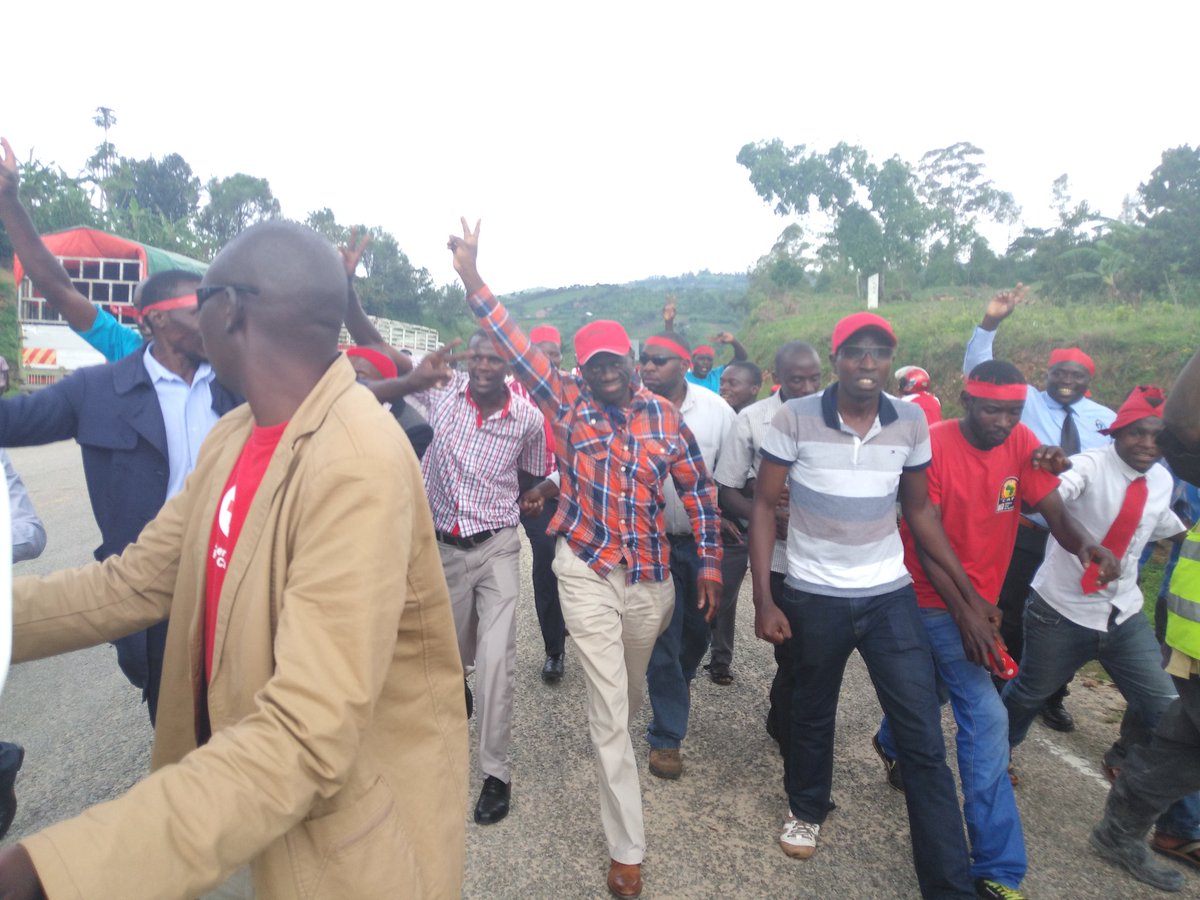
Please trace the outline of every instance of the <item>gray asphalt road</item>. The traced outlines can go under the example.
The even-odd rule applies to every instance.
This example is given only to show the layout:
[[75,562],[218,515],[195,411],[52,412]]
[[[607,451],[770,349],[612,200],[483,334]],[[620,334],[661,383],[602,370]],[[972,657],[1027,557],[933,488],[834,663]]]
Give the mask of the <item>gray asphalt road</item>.
[[[785,808],[780,760],[763,727],[772,661],[770,647],[753,640],[748,585],[740,605],[735,684],[722,688],[698,678],[682,779],[665,783],[648,775],[640,732],[634,739],[641,759],[649,848],[644,870],[647,897],[916,897],[903,799],[887,787],[870,743],[880,713],[864,669],[854,657],[844,685],[838,723],[834,792],[839,808],[823,827],[819,852],[806,863],[785,858],[776,843]],[[566,678],[551,688],[538,678],[543,655],[527,576],[519,616],[519,669],[515,711],[513,809],[507,820],[488,828],[467,824],[468,857],[465,892],[468,897],[603,897],[607,858],[597,810],[597,784],[585,717],[583,677],[569,646]],[[0,737],[24,743],[28,754],[17,785],[20,805],[9,842],[120,793],[144,774],[152,733],[135,691],[118,672],[113,650],[103,647],[13,668],[0,707]],[[1120,698],[1110,688],[1077,686],[1069,702],[1081,728],[1066,736],[1036,726],[1016,759],[1023,779],[1018,791],[1031,863],[1024,888],[1031,897],[1163,897],[1101,862],[1087,849],[1086,834],[1100,814],[1108,787],[1098,772],[1099,756],[1116,735]],[[87,563],[99,539],[87,500],[77,447],[66,444],[11,451],[50,533],[48,549],[41,559],[18,566],[18,572],[37,574]],[[472,756],[471,806],[481,781]],[[1200,876],[1189,875],[1188,891],[1200,896]]]

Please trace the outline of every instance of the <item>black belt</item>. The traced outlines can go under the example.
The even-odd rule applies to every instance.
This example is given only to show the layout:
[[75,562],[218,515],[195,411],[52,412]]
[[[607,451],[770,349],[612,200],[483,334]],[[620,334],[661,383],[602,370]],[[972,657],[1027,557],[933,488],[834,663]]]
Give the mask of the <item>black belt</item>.
[[468,536],[454,535],[435,529],[436,538],[439,542],[465,549],[469,549],[479,546],[498,533],[499,529],[490,529]]
[[689,532],[683,533],[668,533],[667,537],[671,544],[686,544],[690,542],[694,542],[694,536]]

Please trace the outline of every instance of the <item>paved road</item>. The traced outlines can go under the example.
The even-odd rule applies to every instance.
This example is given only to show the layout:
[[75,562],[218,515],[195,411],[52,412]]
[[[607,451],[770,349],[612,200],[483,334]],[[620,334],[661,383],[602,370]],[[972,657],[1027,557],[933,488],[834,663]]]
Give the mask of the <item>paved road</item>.
[[[683,778],[676,782],[659,781],[646,773],[644,743],[639,739],[649,847],[644,873],[647,897],[916,897],[903,799],[887,788],[869,740],[877,725],[878,706],[857,656],[847,674],[839,713],[834,792],[839,809],[828,819],[817,855],[808,862],[790,861],[777,849],[778,828],[786,809],[778,757],[762,726],[772,662],[769,647],[754,641],[748,593],[743,593],[735,658],[736,682],[727,688],[698,679]],[[567,676],[559,686],[547,687],[538,678],[542,657],[528,578],[520,606],[518,680],[515,711],[513,811],[504,822],[484,829],[469,823],[466,895],[472,898],[601,898],[607,859],[598,817],[595,769],[586,727],[583,677],[568,648]],[[113,650],[104,647],[14,668],[0,707],[0,736],[24,743],[28,755],[18,783],[20,806],[10,841],[123,791],[146,771],[151,734],[143,706],[117,669]],[[1086,847],[1087,831],[1100,815],[1107,788],[1096,767],[1102,751],[1115,738],[1120,700],[1111,689],[1079,687],[1069,702],[1081,725],[1073,735],[1060,735],[1036,725],[1017,760],[1023,779],[1018,791],[1032,866],[1024,887],[1030,896],[1050,898],[1161,897],[1096,859]],[[18,572],[35,574],[86,563],[99,539],[88,507],[77,447],[66,444],[11,452],[49,529],[49,546],[41,559],[19,565]],[[1200,877],[1192,873],[1187,884],[1192,896],[1200,895]],[[471,805],[481,781],[473,768]]]

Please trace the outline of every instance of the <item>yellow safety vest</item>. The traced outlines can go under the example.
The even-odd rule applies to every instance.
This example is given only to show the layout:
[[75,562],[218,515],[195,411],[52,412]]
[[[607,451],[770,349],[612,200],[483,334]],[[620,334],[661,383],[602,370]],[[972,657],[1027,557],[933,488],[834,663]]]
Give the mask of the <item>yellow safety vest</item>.
[[1186,535],[1169,587],[1167,598],[1167,644],[1194,659],[1200,659],[1200,521]]

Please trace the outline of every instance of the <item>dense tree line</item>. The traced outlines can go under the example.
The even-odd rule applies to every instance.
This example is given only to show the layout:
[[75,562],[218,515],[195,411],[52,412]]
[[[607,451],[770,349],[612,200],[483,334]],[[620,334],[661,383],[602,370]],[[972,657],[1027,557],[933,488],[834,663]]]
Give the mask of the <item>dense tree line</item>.
[[1038,283],[1044,295],[1069,299],[1106,293],[1118,301],[1136,303],[1147,297],[1200,297],[1200,149],[1184,146],[1164,151],[1161,163],[1127,200],[1119,216],[1109,217],[1071,198],[1066,174],[1051,185],[1058,221],[1054,228],[1026,228],[999,254],[979,232],[985,220],[1015,226],[1021,213],[1011,194],[998,188],[986,175],[982,150],[967,142],[929,151],[915,165],[896,156],[876,164],[864,148],[842,143],[822,153],[801,145],[788,147],[777,139],[744,145],[737,157],[758,194],[781,216],[792,220],[754,270],[756,286],[769,293],[861,287],[864,276],[883,271],[888,294],[903,296],[916,288],[970,284]]
[[[21,198],[40,232],[45,234],[77,226],[92,227],[201,260],[207,260],[240,231],[257,222],[280,217],[283,213],[267,179],[242,173],[201,181],[181,154],[171,153],[159,158],[136,159],[122,156],[109,140],[109,131],[117,120],[111,109],[99,108],[94,122],[104,130],[104,140],[79,174],[70,176],[62,167],[30,157],[20,164]],[[345,242],[352,230],[371,233],[371,241],[363,258],[359,293],[365,309],[373,315],[441,327],[462,318],[461,290],[455,285],[436,286],[428,270],[413,265],[392,235],[380,227],[339,223],[333,211],[324,207],[301,219],[336,243]],[[12,245],[0,226],[0,267],[12,267]]]

